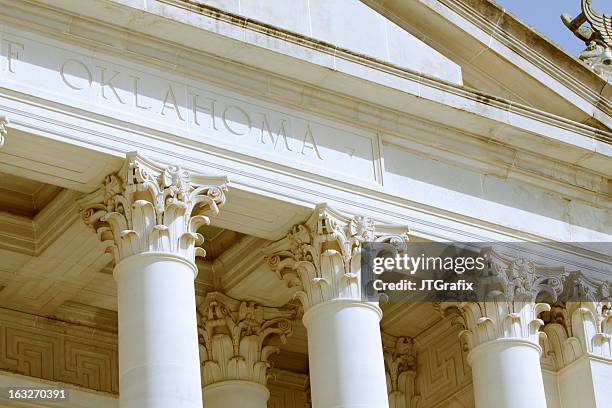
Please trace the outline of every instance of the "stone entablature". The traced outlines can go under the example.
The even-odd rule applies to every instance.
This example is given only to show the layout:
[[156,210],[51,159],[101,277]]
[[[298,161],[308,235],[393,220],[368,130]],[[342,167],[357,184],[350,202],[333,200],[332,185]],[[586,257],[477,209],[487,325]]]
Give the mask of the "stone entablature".
[[86,224],[92,228],[114,256],[116,263],[132,255],[149,252],[173,254],[193,263],[196,256],[206,256],[204,251],[199,245],[204,241],[197,229],[210,223],[210,217],[218,214],[218,207],[224,203],[227,180],[223,177],[213,178],[196,176],[177,166],[161,166],[146,159],[135,153],[129,153],[123,166],[119,172],[107,176],[101,188],[79,201],[82,217]]

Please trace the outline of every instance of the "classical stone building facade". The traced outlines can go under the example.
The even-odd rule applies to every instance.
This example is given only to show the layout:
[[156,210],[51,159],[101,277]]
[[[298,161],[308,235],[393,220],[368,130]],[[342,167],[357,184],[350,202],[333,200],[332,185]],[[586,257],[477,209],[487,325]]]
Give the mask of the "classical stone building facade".
[[[612,89],[607,70],[610,19],[589,8],[585,15],[562,18],[598,55],[570,56],[492,3],[482,0],[0,0],[0,385],[3,391],[0,407],[243,408],[388,408],[612,408],[612,368],[611,255],[581,244],[612,240]],[[514,257],[497,252],[491,275],[505,300],[493,302],[363,302],[360,256],[364,243],[369,242],[555,242],[554,257]],[[6,389],[67,388],[69,400],[58,402],[7,400]],[[579,289],[581,301],[565,302],[542,298],[541,293],[564,293]],[[592,24],[591,33],[578,28],[585,22]]]

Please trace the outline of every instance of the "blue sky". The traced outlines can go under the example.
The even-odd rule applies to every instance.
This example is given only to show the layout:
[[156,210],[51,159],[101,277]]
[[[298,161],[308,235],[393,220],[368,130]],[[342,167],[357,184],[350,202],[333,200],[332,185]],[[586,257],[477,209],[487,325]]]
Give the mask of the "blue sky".
[[[584,44],[569,31],[563,24],[560,19],[561,13],[568,13],[575,17],[580,11],[580,0],[493,0],[498,4],[543,35],[567,50],[572,55],[577,56],[584,48]],[[612,12],[612,7],[609,0],[593,0],[593,7],[597,12],[611,14]]]

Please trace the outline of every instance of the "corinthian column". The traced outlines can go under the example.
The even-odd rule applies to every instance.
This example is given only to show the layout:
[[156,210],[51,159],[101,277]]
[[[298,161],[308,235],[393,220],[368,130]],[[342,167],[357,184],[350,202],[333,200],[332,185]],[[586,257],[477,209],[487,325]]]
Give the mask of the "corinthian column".
[[[372,220],[362,217],[346,217],[325,206],[318,206],[306,224],[295,226],[285,238],[266,247],[268,263],[281,279],[287,279],[290,286],[300,287],[297,295],[305,310],[303,322],[308,332],[308,340],[312,402],[314,408],[327,408],[388,407],[388,400],[379,323],[382,317],[382,312],[377,303],[361,301],[361,247],[364,242],[392,239],[391,229],[382,227],[377,231]],[[407,235],[399,238],[407,240]]]
[[292,331],[292,322],[295,317],[295,310],[265,307],[252,302],[235,300],[217,292],[208,294],[200,310],[201,322],[200,332],[201,338],[201,352],[203,371],[204,397],[207,408],[225,408],[229,407],[252,408],[266,408],[269,392],[266,386],[268,377],[269,359],[271,355],[279,352],[279,348],[269,343],[271,337],[277,337],[283,344]]
[[224,203],[225,179],[192,176],[180,167],[157,165],[134,153],[129,153],[121,171],[107,176],[102,187],[80,201],[83,221],[95,230],[115,259],[114,277],[118,288],[118,324],[120,403],[121,408],[202,408],[202,402],[194,282],[197,273],[195,255],[204,255],[203,249],[195,246],[203,240],[197,229],[209,223],[208,216],[217,214],[219,205]]
[[544,292],[548,292],[548,298],[555,298],[561,291],[561,279],[557,276],[538,273],[534,264],[527,259],[510,259],[494,253],[490,253],[491,267],[480,283],[483,288],[483,302],[464,302],[458,306],[465,328],[461,335],[469,348],[468,361],[472,368],[475,402],[477,408],[543,408],[547,406],[540,362],[541,349],[540,344],[540,328],[544,323],[539,318],[540,313],[551,309],[546,303],[536,303],[536,298]]

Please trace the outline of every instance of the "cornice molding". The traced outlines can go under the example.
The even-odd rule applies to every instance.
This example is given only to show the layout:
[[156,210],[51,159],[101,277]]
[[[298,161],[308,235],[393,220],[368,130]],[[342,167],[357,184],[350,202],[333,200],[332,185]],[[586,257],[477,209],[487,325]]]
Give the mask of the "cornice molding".
[[[559,53],[557,46],[545,40],[541,42],[548,46],[536,48],[533,44],[528,44],[520,40],[519,35],[504,27],[510,27],[510,20],[522,31],[531,35],[539,35],[497,5],[489,1],[475,0],[438,0],[451,10],[475,25],[541,70],[545,72],[588,101],[595,108],[601,109],[608,117],[612,116],[612,101],[604,95],[596,92],[583,81],[587,79],[599,85],[600,93],[606,87],[606,81],[599,78],[597,74],[585,65],[581,64],[574,58],[569,57],[564,53]],[[490,16],[491,9],[500,14],[500,19],[493,22]],[[546,57],[553,53],[557,55],[556,61]],[[572,66],[573,70],[562,67],[561,63]],[[582,73],[581,78],[577,78],[576,72]]]
[[[442,140],[445,134],[458,133],[486,144],[487,139],[492,145],[500,142],[489,138],[495,135],[478,135],[471,129],[450,128],[423,118],[418,118],[408,112],[398,112],[378,101],[367,102],[285,78],[224,60],[187,47],[76,15],[43,7],[25,1],[18,3],[9,3],[3,11],[3,21],[33,30],[43,31],[48,36],[75,44],[98,49],[113,55],[127,57],[173,70],[180,73],[206,79],[261,97],[263,89],[267,98],[357,124],[397,138],[405,138],[409,144],[415,141],[406,138],[418,126],[420,132],[430,126],[430,133],[440,134]],[[439,209],[420,205],[377,191],[361,189],[357,191],[347,183],[336,182],[301,172],[290,176],[300,179],[312,181],[355,196],[354,200],[339,198],[348,207],[361,206],[366,211],[380,211],[382,216],[396,217],[397,213],[384,207],[396,206],[423,214],[424,220],[418,217],[410,220],[429,229],[431,215],[458,225],[450,229],[442,220],[434,225],[442,234],[455,235],[469,231],[470,237],[476,236],[475,227],[494,235],[498,233],[514,238],[537,239],[536,234],[530,234]],[[600,173],[563,162],[556,162],[549,157],[535,155],[533,163],[540,159],[542,166],[524,165],[524,173],[519,161],[507,167],[507,177],[540,186],[547,185],[549,191],[563,191],[564,196],[577,197],[588,201],[589,179],[596,185],[602,185]],[[212,151],[224,160],[245,160],[229,153],[209,148],[204,149],[188,141],[181,141],[169,134],[149,131],[138,127],[115,124],[117,130],[170,143],[176,150],[144,145],[160,156],[203,165],[205,161],[180,151],[188,149],[208,154]],[[107,152],[112,150],[117,155],[122,152],[115,146],[122,141],[120,136],[71,124],[70,131],[76,134],[52,134],[79,144],[86,144]],[[587,137],[592,147],[583,158],[589,160],[589,154],[601,147],[592,137],[595,129],[548,115],[563,126],[557,130],[576,127],[578,134]],[[271,184],[270,191],[280,188],[293,188],[306,195],[317,195],[314,191],[265,175],[259,175],[257,180]],[[468,143],[455,143],[447,149],[454,150],[466,156],[496,157],[487,150],[477,155],[464,147]],[[290,171],[275,164],[257,161],[258,168],[286,176]],[[484,106],[495,101],[485,95],[457,87],[456,92],[466,92]],[[561,166],[576,167],[576,178],[570,171],[561,178],[554,178],[552,169]],[[512,163],[511,156],[520,156],[521,150],[506,145],[509,151],[503,162]],[[79,119],[90,120],[101,126],[103,121],[100,117],[84,115]],[[516,128],[504,121],[495,123],[499,130]],[[499,99],[500,109],[509,108],[515,104]],[[373,198],[383,205],[376,206],[365,203]],[[25,8],[17,13],[13,7]],[[442,90],[449,84],[439,83]],[[384,71],[390,78],[396,74]],[[495,159],[488,164],[495,167]],[[526,119],[525,115],[519,114],[519,118]],[[531,108],[530,112],[542,113]],[[566,189],[558,188],[565,183]]]

